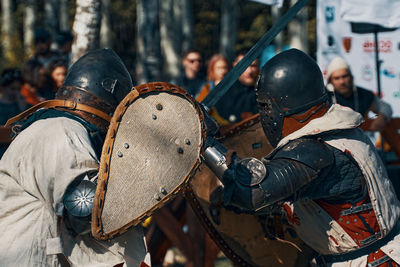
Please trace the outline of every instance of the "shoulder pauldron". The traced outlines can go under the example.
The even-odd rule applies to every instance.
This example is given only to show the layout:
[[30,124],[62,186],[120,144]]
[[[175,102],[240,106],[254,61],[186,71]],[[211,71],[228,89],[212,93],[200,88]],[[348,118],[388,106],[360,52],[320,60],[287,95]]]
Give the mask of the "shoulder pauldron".
[[319,140],[308,138],[303,138],[301,139],[293,140],[283,147],[272,156],[272,159],[288,159],[297,161],[302,163],[315,170],[320,170],[333,164],[334,160],[334,156],[332,151],[328,148],[327,144],[326,144]]

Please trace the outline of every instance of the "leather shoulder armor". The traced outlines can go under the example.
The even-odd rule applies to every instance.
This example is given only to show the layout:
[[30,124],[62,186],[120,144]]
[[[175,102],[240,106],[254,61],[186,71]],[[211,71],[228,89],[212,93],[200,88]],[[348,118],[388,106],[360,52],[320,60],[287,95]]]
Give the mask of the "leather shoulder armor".
[[334,156],[332,151],[321,141],[309,138],[301,138],[290,142],[277,151],[273,156],[272,154],[272,159],[289,159],[294,160],[300,162],[317,171],[329,166],[334,163]]

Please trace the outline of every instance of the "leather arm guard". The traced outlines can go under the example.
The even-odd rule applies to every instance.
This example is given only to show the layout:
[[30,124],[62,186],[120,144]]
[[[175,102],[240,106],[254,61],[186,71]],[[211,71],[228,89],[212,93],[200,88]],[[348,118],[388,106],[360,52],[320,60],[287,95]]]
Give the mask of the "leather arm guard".
[[[217,177],[223,171],[222,177],[219,177],[224,185],[224,194],[223,199],[224,205],[233,207],[246,212],[253,213],[261,210],[277,202],[291,197],[296,198],[296,193],[317,178],[321,170],[334,164],[334,157],[331,151],[322,143],[316,140],[310,139],[300,139],[292,142],[277,151],[275,150],[271,160],[266,160],[262,161],[252,158],[240,159],[236,159],[226,168],[223,160],[219,162],[219,166],[215,160],[213,166],[211,161],[205,163],[213,170],[218,168]],[[213,149],[217,149],[214,145]]]
[[89,178],[90,175],[86,175],[83,179],[80,177],[70,184],[67,189],[63,199],[63,203],[65,208],[64,216],[67,222],[67,226],[73,230],[77,234],[85,234],[91,231],[91,216],[93,207],[93,203],[96,189],[96,185],[97,173],[91,177],[93,178]]

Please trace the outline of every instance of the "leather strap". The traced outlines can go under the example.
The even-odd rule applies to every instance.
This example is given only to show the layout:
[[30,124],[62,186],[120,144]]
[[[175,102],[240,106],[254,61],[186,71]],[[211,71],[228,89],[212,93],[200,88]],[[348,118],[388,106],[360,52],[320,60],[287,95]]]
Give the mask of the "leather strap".
[[14,117],[9,119],[5,125],[3,126],[7,127],[27,116],[32,113],[42,108],[63,108],[71,110],[75,110],[84,111],[95,115],[109,122],[111,121],[111,116],[99,110],[89,106],[82,104],[77,103],[73,101],[65,100],[59,100],[55,99],[57,100],[52,100],[44,101],[34,106]]

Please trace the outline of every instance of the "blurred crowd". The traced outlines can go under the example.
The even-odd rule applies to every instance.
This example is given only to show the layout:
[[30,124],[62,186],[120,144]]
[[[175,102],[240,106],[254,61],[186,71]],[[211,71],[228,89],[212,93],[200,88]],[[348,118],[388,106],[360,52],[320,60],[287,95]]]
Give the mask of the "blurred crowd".
[[[69,32],[61,32],[53,39],[49,31],[41,28],[37,28],[34,34],[34,54],[23,65],[22,70],[15,68],[7,68],[2,71],[0,78],[0,125],[4,125],[8,119],[43,101],[53,99],[57,90],[61,87],[66,75],[68,67],[71,61],[71,48],[73,39],[73,35]],[[52,47],[53,42],[57,47]]]
[[[53,39],[51,35],[47,30],[40,28],[35,30],[34,39],[34,54],[23,65],[22,70],[15,68],[9,68],[2,70],[0,82],[0,125],[4,125],[8,119],[43,101],[53,99],[58,89],[62,85],[71,62],[71,50],[73,35],[69,32],[61,32]],[[335,58],[328,67],[327,87],[331,92],[333,102],[349,107],[361,113],[367,119],[368,114],[371,110],[377,116],[369,125],[369,129],[373,131],[382,131],[391,120],[392,110],[390,106],[368,90],[355,86],[350,67],[342,58]],[[237,52],[236,57],[232,62],[222,54],[215,54],[205,60],[200,51],[192,50],[183,55],[181,64],[182,68],[181,75],[170,82],[186,89],[197,101],[202,102],[232,68],[244,57],[248,50],[244,49]],[[259,112],[255,96],[256,92],[255,88],[261,65],[257,58],[241,75],[228,92],[217,103],[209,112],[221,126],[237,123]]]
[[[178,79],[171,82],[186,89],[197,101],[202,102],[207,96],[233,67],[243,58],[248,51],[244,49],[237,52],[235,60],[231,63],[223,54],[215,54],[203,64],[202,54],[198,51],[190,51],[183,56],[182,65],[183,67],[182,76]],[[239,122],[249,117],[258,113],[257,104],[255,94],[255,89],[260,69],[260,62],[257,58],[240,76],[230,89],[228,93],[224,95],[210,111],[211,115],[215,118],[220,125],[228,125]],[[204,70],[206,65],[206,72]]]
[[[391,106],[367,89],[361,88],[355,85],[353,76],[349,64],[343,59],[338,57],[333,59],[328,68],[327,82],[327,87],[330,92],[332,102],[349,107],[363,115],[368,125],[367,129],[370,131],[383,131],[392,119],[392,110]],[[182,76],[172,82],[184,88],[201,103],[207,96],[224,77],[232,67],[234,67],[244,56],[248,50],[242,50],[237,53],[235,60],[231,63],[224,55],[218,54],[214,55],[203,64],[203,59],[200,51],[190,51],[184,55],[182,62],[183,69]],[[260,62],[257,58],[242,74],[225,96],[220,99],[216,105],[210,112],[220,125],[228,125],[239,122],[259,112],[255,98],[256,93],[255,89],[260,69]],[[206,71],[202,71],[206,65],[207,67]],[[371,111],[374,117],[371,118]]]

